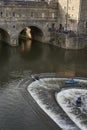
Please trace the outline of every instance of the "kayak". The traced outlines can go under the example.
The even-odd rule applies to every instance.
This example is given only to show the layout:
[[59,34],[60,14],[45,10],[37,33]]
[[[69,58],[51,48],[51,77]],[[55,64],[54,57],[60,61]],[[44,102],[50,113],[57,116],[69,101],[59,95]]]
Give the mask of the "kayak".
[[64,83],[69,84],[76,84],[80,81],[78,80],[68,80]]

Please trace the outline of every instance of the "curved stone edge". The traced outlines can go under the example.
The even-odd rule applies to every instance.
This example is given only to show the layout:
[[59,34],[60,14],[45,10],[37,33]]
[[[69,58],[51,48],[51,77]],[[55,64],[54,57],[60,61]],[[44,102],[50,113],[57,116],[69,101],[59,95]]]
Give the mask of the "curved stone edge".
[[[60,126],[60,128],[64,129],[65,130],[65,126],[64,128],[63,123],[62,125],[60,120],[58,123],[58,118],[55,118],[56,114],[53,114],[52,111],[48,110],[47,112],[45,104],[43,107],[43,104],[39,104],[39,102],[42,103],[39,101],[38,100],[38,96],[36,96],[32,93],[30,87],[31,89],[33,84],[35,88],[35,85],[38,84],[38,81],[35,81],[29,85],[27,89],[28,91],[37,103],[46,114],[54,121],[55,121],[56,124]],[[51,79],[58,79],[61,80],[59,79],[68,80],[72,78],[68,77],[70,78],[64,77],[66,78],[62,77],[64,78],[60,78],[54,74],[52,75],[45,74],[44,76],[43,74],[38,76],[41,76],[39,77],[43,79],[40,80],[51,78],[49,79],[53,78]],[[83,81],[85,80],[80,80]],[[67,127],[66,129],[68,130]],[[78,79],[77,77],[76,79]],[[85,82],[87,82],[86,80]],[[46,77],[46,78],[45,79],[45,77]],[[59,124],[59,122],[60,122],[60,123]]]
[[[56,115],[57,114],[52,114],[54,113],[50,110],[47,110],[46,105],[43,105],[38,98],[38,96],[32,93],[32,84],[35,88],[36,84],[38,85],[38,81],[35,81],[33,82],[29,85],[27,89],[30,94],[39,106],[52,120],[61,128],[63,129],[63,126],[59,124],[56,118],[55,119]],[[45,78],[44,77],[44,79],[45,79]],[[65,129],[64,128],[64,130],[65,130]]]
[[[60,106],[65,112],[74,123],[82,130],[87,130],[87,129],[84,125],[83,127],[80,122],[79,123],[80,119],[77,123],[77,120],[75,116],[73,116],[75,115],[70,113],[69,115],[69,111],[65,110],[69,108],[65,107],[67,106],[62,103],[63,101],[62,102],[62,97],[64,97],[65,93],[68,93],[69,95],[69,92],[71,89],[67,89],[69,90],[64,90],[60,92],[55,94],[55,97],[57,102]],[[80,91],[87,91],[87,90],[77,89],[72,88],[72,91],[73,90],[82,92]],[[82,81],[83,81],[83,80],[82,79]]]

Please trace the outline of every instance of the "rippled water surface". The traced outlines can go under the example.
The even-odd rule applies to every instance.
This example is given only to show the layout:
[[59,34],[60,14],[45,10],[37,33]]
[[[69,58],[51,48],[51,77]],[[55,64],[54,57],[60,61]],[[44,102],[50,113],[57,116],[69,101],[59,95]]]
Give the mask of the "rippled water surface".
[[49,45],[38,43],[31,43],[27,41],[25,45],[23,42],[20,47],[16,47],[0,46],[0,130],[49,130],[47,129],[54,130],[59,129],[55,123],[54,124],[50,118],[40,109],[32,98],[27,91],[26,88],[30,82],[30,77],[31,73],[47,73],[51,72],[56,73],[61,76],[82,76],[87,77],[87,51],[85,50],[78,50],[80,51],[74,50],[66,50],[55,47]]

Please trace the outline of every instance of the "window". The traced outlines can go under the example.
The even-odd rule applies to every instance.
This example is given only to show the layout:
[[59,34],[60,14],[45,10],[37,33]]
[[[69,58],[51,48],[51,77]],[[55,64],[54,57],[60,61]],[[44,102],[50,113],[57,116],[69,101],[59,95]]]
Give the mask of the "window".
[[74,7],[72,7],[72,10],[74,10]]
[[66,7],[64,5],[64,10],[66,10]]
[[87,21],[86,23],[86,29],[87,27]]
[[53,14],[55,13],[52,13],[52,17],[53,19],[55,15]]
[[42,18],[46,17],[45,16],[44,12],[43,14],[42,12]]
[[13,16],[15,17],[15,12],[13,12]]
[[15,28],[15,25],[13,25],[13,28]]
[[70,10],[70,6],[68,9]]
[[1,18],[3,14],[3,13],[1,10]]
[[31,11],[31,17],[35,16],[34,15],[33,11],[32,13]]
[[6,13],[6,17],[8,17],[8,13]]

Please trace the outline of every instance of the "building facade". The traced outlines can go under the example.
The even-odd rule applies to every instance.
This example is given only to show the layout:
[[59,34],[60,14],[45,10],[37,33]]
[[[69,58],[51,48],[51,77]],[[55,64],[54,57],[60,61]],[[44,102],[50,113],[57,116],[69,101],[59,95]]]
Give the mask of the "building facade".
[[80,9],[80,0],[58,0],[59,4],[60,14],[60,23],[61,21],[65,29],[70,30],[72,30],[76,32],[78,31],[78,27],[79,15],[80,11],[79,13]]

